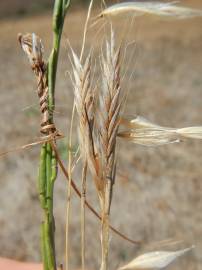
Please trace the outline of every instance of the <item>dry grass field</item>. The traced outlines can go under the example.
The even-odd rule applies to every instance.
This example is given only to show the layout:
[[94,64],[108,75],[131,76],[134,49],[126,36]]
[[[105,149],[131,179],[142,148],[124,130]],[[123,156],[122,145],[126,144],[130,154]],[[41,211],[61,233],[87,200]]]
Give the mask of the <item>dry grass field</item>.
[[[195,245],[195,249],[175,264],[170,269],[200,270],[202,266],[202,141],[184,141],[183,143],[153,148],[147,148],[129,143],[119,143],[118,176],[116,180],[112,210],[111,223],[127,235],[142,242],[142,246],[133,246],[112,233],[111,238],[110,269],[116,269],[122,263],[145,251],[162,249],[167,250]],[[141,115],[161,125],[179,127],[202,125],[202,18],[183,21],[173,21],[144,18],[136,20],[127,36],[128,42],[135,41],[135,45],[130,45],[127,51],[125,63],[130,63],[123,87],[130,90],[125,113],[129,115]],[[5,19],[0,21],[0,60],[0,86],[1,94],[0,105],[1,109],[0,120],[1,139],[0,144],[0,152],[2,152],[35,140],[39,135],[39,122],[38,101],[36,93],[36,86],[33,75],[17,41],[17,32],[35,32],[42,38],[45,46],[45,54],[48,55],[51,45],[51,14],[47,13],[43,15]],[[0,159],[0,255],[27,261],[40,261],[39,224],[42,220],[36,189],[36,185],[39,145],[28,150],[13,153]],[[57,82],[56,103],[56,122],[60,130],[66,135],[68,129],[73,99],[72,85],[67,72],[70,68],[67,38],[78,53],[81,46],[83,28],[86,12],[83,10],[70,12],[67,17],[62,44]],[[64,251],[66,182],[60,172],[55,189],[56,244],[59,261],[63,261]],[[87,264],[90,269],[97,269],[99,260],[99,243],[98,222],[94,216],[87,211]],[[71,228],[71,263],[73,267],[80,267],[79,199],[75,195],[73,199]],[[91,29],[87,42],[87,47],[94,46],[94,56],[99,54],[100,38],[95,37],[95,32]],[[88,198],[97,209],[98,203],[89,177],[88,184]],[[113,22],[120,37],[124,32],[125,24],[123,20]],[[201,1],[187,1],[182,2],[202,9]],[[162,240],[182,241],[177,244],[162,246]],[[80,183],[79,167],[75,172],[74,178]],[[64,153],[64,143],[60,142],[59,147]],[[132,70],[134,70],[134,75],[128,83]]]

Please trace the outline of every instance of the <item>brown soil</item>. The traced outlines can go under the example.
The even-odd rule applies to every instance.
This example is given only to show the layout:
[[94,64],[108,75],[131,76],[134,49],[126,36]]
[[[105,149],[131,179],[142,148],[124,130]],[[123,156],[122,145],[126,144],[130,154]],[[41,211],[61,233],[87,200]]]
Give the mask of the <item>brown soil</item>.
[[[144,241],[140,248],[125,242],[115,235],[111,234],[110,268],[116,268],[122,263],[145,251],[161,249],[175,249],[192,245],[196,246],[194,250],[171,267],[171,269],[183,269],[194,270],[202,268],[202,183],[201,174],[202,142],[192,140],[181,143],[157,148],[147,148],[127,143],[119,142],[118,176],[116,181],[112,211],[111,223],[132,238]],[[128,47],[125,64],[132,58],[123,88],[130,90],[126,111],[128,115],[139,114],[161,125],[180,127],[202,124],[202,19],[172,22],[146,18],[139,18],[134,24],[126,39],[136,43]],[[34,140],[38,135],[40,116],[38,112],[38,102],[36,92],[36,84],[26,58],[19,47],[16,37],[18,32],[36,32],[43,40],[47,56],[51,46],[51,15],[47,15],[1,21],[0,34],[1,38],[0,49],[1,114],[0,119],[1,138],[0,145],[1,152]],[[40,261],[39,226],[42,216],[37,197],[36,186],[39,147],[34,147],[29,150],[13,153],[1,159],[0,166],[1,173],[0,184],[0,255],[22,260]],[[73,99],[71,82],[66,71],[70,69],[67,37],[75,51],[80,51],[85,12],[78,11],[69,14],[65,26],[65,34],[63,38],[57,84],[56,109],[56,124],[62,132],[66,134]],[[64,251],[65,219],[65,205],[66,187],[63,175],[60,173],[55,189],[55,213],[57,225],[56,239],[58,262],[63,261]],[[87,266],[93,270],[99,267],[99,225],[95,217],[88,211],[87,218]],[[80,266],[79,199],[74,195],[72,209],[71,236],[71,263],[75,268]],[[95,31],[91,30],[86,47],[95,46],[94,54],[97,55],[100,38],[95,37]],[[98,208],[96,195],[89,178],[88,198]],[[114,22],[119,37],[126,31],[124,20]],[[181,244],[162,246],[159,242],[167,239],[182,240]],[[182,1],[193,6],[202,7],[201,1]],[[79,168],[74,177],[79,184]],[[129,82],[129,76],[134,69],[134,75]]]

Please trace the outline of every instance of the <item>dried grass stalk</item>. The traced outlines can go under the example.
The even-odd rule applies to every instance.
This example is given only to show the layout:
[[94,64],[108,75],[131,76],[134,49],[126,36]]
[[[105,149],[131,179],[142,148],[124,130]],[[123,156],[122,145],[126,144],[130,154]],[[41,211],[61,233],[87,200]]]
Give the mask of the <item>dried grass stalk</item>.
[[94,121],[94,98],[95,100],[94,94],[92,90],[91,79],[91,55],[89,54],[85,61],[84,65],[81,64],[79,59],[72,49],[73,63],[73,80],[75,100],[75,104],[79,120],[79,125],[78,129],[80,145],[80,149],[83,160],[87,160],[90,154],[94,153],[94,149],[92,141],[92,136]]

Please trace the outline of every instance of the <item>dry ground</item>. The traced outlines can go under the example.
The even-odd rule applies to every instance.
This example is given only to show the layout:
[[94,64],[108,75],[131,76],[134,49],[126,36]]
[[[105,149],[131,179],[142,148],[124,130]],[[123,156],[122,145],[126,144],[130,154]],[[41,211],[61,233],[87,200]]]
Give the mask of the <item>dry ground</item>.
[[[143,241],[143,245],[139,248],[121,240],[112,233],[111,238],[111,255],[110,259],[111,269],[115,269],[121,263],[130,259],[141,252],[160,248],[158,242],[166,239],[183,240],[181,244],[163,247],[167,249],[195,245],[195,250],[170,268],[193,270],[202,269],[202,168],[201,164],[202,150],[202,141],[186,141],[180,144],[166,146],[155,149],[120,143],[118,170],[118,175],[115,187],[111,223],[131,237]],[[126,114],[140,114],[160,124],[176,127],[181,127],[202,124],[202,19],[175,22],[145,19],[142,18],[135,22],[128,36],[128,40],[136,40],[136,45],[129,46],[126,58],[126,64],[133,56],[130,68],[126,75],[126,82],[134,68],[136,73],[129,83],[124,84],[123,90],[130,89],[130,93],[126,110]],[[0,21],[0,57],[1,61],[0,70],[1,107],[0,122],[1,135],[0,146],[1,151],[32,141],[38,136],[39,125],[38,102],[35,91],[36,85],[26,59],[20,49],[16,39],[18,32],[35,32],[43,38],[47,55],[51,44],[50,14],[20,19]],[[29,150],[12,154],[1,159],[0,164],[1,175],[0,180],[0,255],[22,260],[40,261],[39,234],[38,226],[42,219],[36,191],[36,182],[39,151],[39,147],[35,147]],[[65,35],[63,39],[61,53],[57,85],[56,110],[57,124],[64,134],[68,127],[72,103],[72,86],[66,71],[70,69],[68,58],[68,46],[66,41],[67,37],[74,48],[78,51],[81,43],[83,22],[85,13],[80,11],[69,14],[65,26]],[[57,247],[59,261],[63,261],[64,250],[66,185],[63,177],[60,173],[55,190],[55,213],[57,225]],[[99,260],[99,246],[98,221],[88,212],[87,240],[88,244],[87,255],[87,263],[90,269],[97,269]],[[73,201],[71,231],[71,262],[74,267],[80,266],[79,201],[75,196]],[[95,36],[95,32],[91,31],[86,46],[95,45],[95,55],[97,55],[100,39]],[[96,207],[97,201],[89,178],[89,198]],[[120,37],[125,29],[123,20],[114,22]],[[202,7],[201,1],[181,1],[197,7]],[[75,178],[79,183],[79,169],[75,173]]]

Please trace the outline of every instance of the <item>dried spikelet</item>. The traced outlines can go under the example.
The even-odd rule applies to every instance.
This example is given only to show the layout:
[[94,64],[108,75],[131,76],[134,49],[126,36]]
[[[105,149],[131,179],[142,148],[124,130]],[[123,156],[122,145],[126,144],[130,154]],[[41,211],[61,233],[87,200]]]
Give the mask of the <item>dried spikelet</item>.
[[79,135],[81,155],[83,159],[83,161],[87,161],[89,167],[94,179],[97,190],[103,190],[103,184],[99,175],[100,170],[95,149],[95,142],[96,138],[94,138],[94,119],[95,115],[96,95],[96,91],[92,88],[91,75],[91,55],[89,54],[85,61],[83,65],[81,63],[79,59],[72,49],[73,63],[73,74],[74,78],[73,78],[75,101],[76,109],[78,114],[79,124],[78,130]]
[[115,155],[116,140],[119,124],[119,115],[121,106],[120,97],[120,90],[121,92],[120,83],[120,48],[115,49],[115,44],[113,32],[112,31],[110,42],[106,42],[106,56],[102,55],[101,54],[102,73],[102,84],[99,102],[100,101],[98,114],[99,118],[98,129],[98,140],[96,145],[98,153],[98,158],[100,165],[100,173],[99,177],[106,183],[104,184],[109,186],[108,211],[110,210],[112,186],[113,186],[115,178],[115,172],[116,168]]
[[164,130],[145,129],[144,131],[140,131],[138,130],[131,133],[123,132],[120,133],[119,136],[125,139],[127,139],[137,144],[143,145],[146,146],[159,146],[168,144],[175,143],[180,141],[177,135],[178,134],[176,134],[172,132],[167,132],[166,130],[162,131]]
[[174,128],[164,127],[157,125],[149,121],[142,117],[139,116],[132,120],[128,120],[123,118],[121,120],[122,125],[127,127],[129,129],[119,132],[118,136],[124,138],[137,144],[148,146],[158,146],[178,142],[180,142],[181,138],[185,138],[202,139],[202,127],[198,126],[196,127],[190,127],[178,129]]
[[37,79],[37,90],[38,96],[40,100],[40,108],[42,116],[41,125],[41,133],[47,136],[48,137],[53,135],[56,136],[60,136],[59,132],[56,129],[54,124],[51,120],[50,113],[48,109],[48,86],[46,74],[46,65],[43,59],[43,46],[40,38],[33,33],[32,34],[28,34],[24,35],[19,34],[19,41],[22,48],[29,60],[31,67],[35,74]]
[[146,253],[136,258],[126,265],[118,269],[121,269],[119,270],[134,269],[160,269],[164,269],[168,266],[178,258],[182,256],[189,251],[195,247],[193,245],[192,247],[181,250],[175,251],[159,251]]
[[153,2],[149,1],[147,2],[135,1],[133,2],[126,2],[115,4],[107,8],[102,11],[98,18],[108,16],[108,17],[120,15],[125,14],[131,14],[134,16],[138,16],[146,14],[167,17],[175,18],[179,19],[196,17],[201,16],[202,16],[202,11],[196,9],[185,7],[175,5],[180,1],[167,2],[169,3],[161,2]]
[[73,81],[74,87],[75,103],[78,115],[79,121],[79,133],[80,143],[82,154],[83,159],[87,159],[89,154],[90,154],[94,151],[92,147],[92,134],[94,118],[94,94],[92,93],[91,80],[91,55],[89,54],[85,61],[84,65],[81,64],[79,59],[72,49],[73,63],[73,76],[74,74]]

